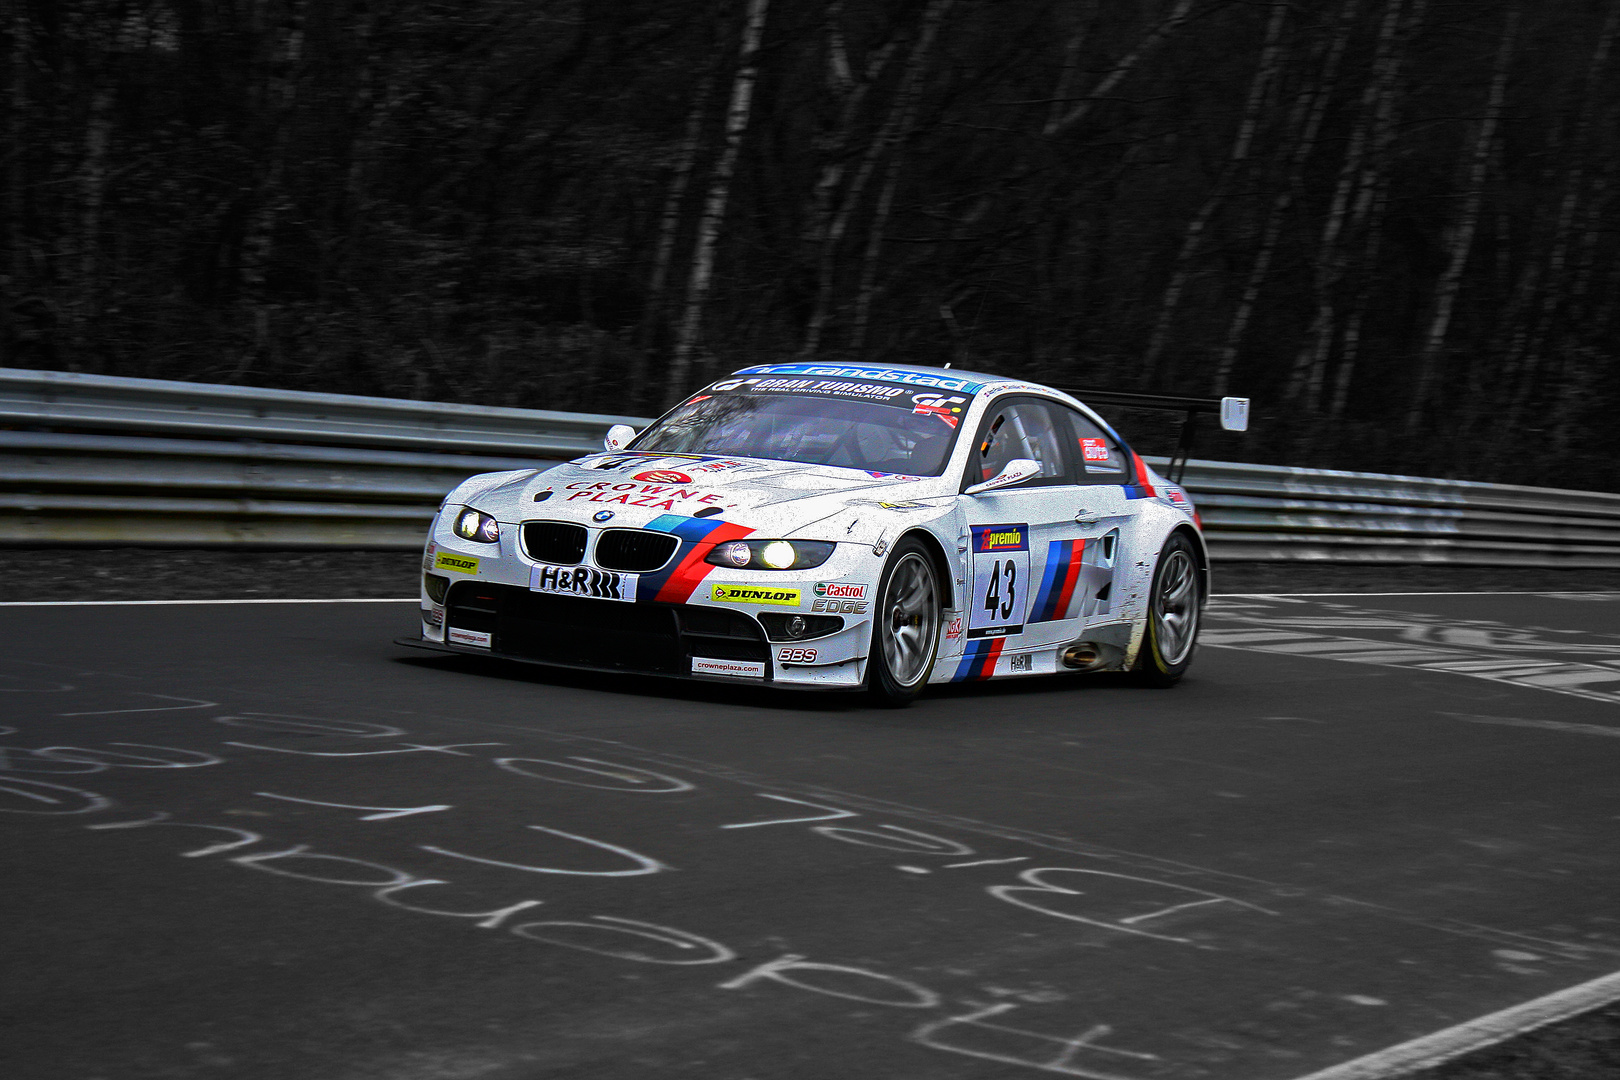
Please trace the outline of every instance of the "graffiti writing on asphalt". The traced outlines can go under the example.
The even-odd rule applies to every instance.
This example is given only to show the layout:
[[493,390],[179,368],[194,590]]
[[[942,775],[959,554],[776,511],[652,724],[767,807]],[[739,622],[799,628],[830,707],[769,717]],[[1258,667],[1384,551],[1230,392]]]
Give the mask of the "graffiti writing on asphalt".
[[1211,607],[1211,625],[1199,639],[1206,646],[1445,673],[1612,704],[1620,702],[1620,645],[1586,640],[1573,632],[1511,625],[1489,620],[1453,620],[1423,613],[1392,611],[1286,597],[1224,597]]
[[[635,844],[533,821],[511,821],[499,836],[444,797],[404,802],[364,797],[365,782],[330,771],[405,756],[443,760],[445,768],[486,768],[516,784],[540,784],[587,799],[633,798],[644,806],[701,794],[715,809],[710,848],[727,862],[781,833],[928,862],[896,867],[909,874],[1017,872],[1015,878],[970,884],[987,902],[1117,936],[1208,949],[1217,938],[1153,930],[1159,921],[1215,912],[1262,917],[1273,913],[1251,902],[1168,882],[1076,866],[1025,867],[1032,856],[986,852],[965,838],[880,820],[864,810],[778,792],[752,791],[714,805],[714,780],[594,755],[512,756],[505,742],[420,740],[399,726],[266,713],[231,712],[199,718],[223,736],[250,729],[257,739],[226,737],[207,750],[128,740],[33,746],[11,732],[11,744],[0,748],[0,814],[82,819],[88,833],[109,836],[173,836],[173,856],[349,891],[386,907],[520,938],[536,944],[633,964],[716,969],[715,991],[739,995],[802,993],[923,1015],[906,1037],[919,1046],[1070,1076],[1135,1080],[1144,1074],[1127,1067],[1160,1062],[1154,1054],[1113,1043],[1114,1027],[1092,1019],[1071,1032],[1047,1032],[1015,1019],[1035,1007],[1029,1002],[984,1002],[890,970],[782,948],[761,956],[761,944],[639,917],[635,910],[583,911],[568,895],[569,880],[609,881],[702,870]],[[263,787],[248,794],[265,804],[367,824],[392,852],[378,854],[313,843],[281,824],[248,826],[164,809],[130,809],[115,797],[48,774],[116,775],[125,770],[219,770],[244,760],[309,761],[303,783]],[[426,843],[405,833],[415,821],[460,821],[463,840]],[[148,707],[79,710],[82,716],[127,715]],[[496,875],[460,885],[458,866]],[[544,843],[524,857],[524,835]]]
[[[1014,928],[1006,936],[1070,943],[1077,951],[1120,950],[1144,963],[1227,963],[1246,951],[1268,955],[1274,944],[1259,944],[1296,896],[1190,867],[1055,852],[985,830],[954,829],[948,820],[905,818],[855,797],[797,789],[777,790],[651,755],[532,750],[535,733],[462,741],[367,721],[229,710],[201,699],[147,695],[113,703],[130,707],[56,711],[94,731],[106,716],[167,725],[163,738],[28,737],[26,723],[0,746],[0,821],[59,821],[92,836],[235,873],[270,875],[422,918],[564,951],[589,961],[708,973],[707,991],[740,1000],[804,994],[905,1020],[893,1033],[916,1047],[1054,1074],[1105,1080],[1160,1080],[1187,1066],[1091,994],[1080,1007],[1058,991],[1016,991],[974,983],[970,967],[901,968],[863,951],[839,955],[839,937],[808,946],[787,933],[698,914],[695,926],[651,908],[638,879],[685,880],[714,868],[819,861],[833,869],[851,902],[881,895],[870,874],[896,875],[928,895]],[[241,800],[227,810],[183,809],[186,777],[207,777]],[[1470,926],[1463,933],[1525,948],[1546,943]],[[475,797],[492,782],[508,795],[498,816]],[[138,798],[123,795],[124,778],[139,777]],[[415,767],[402,787],[394,764]],[[467,801],[455,784],[478,779]]]

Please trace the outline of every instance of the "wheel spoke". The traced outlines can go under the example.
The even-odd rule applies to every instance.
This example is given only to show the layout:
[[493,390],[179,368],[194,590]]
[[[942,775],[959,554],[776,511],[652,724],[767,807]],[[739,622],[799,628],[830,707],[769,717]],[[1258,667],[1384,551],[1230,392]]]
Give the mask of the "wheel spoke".
[[1174,665],[1184,660],[1195,638],[1199,611],[1196,567],[1188,551],[1177,549],[1169,553],[1160,571],[1158,587],[1151,608],[1162,658],[1166,663]]
[[912,685],[923,677],[930,656],[938,621],[938,597],[931,568],[922,556],[909,551],[892,571],[882,608],[876,613],[879,621],[876,631],[890,675],[902,685]]

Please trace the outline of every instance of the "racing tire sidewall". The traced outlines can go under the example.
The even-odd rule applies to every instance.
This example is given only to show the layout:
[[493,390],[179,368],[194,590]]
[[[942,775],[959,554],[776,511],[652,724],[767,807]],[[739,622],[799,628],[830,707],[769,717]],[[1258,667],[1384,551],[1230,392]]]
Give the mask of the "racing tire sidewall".
[[924,545],[913,538],[906,538],[896,545],[885,567],[877,593],[878,603],[874,611],[869,648],[868,677],[868,692],[878,704],[889,707],[904,707],[910,705],[928,685],[937,658],[940,636],[937,617],[927,662],[921,675],[914,683],[908,686],[899,682],[889,670],[880,636],[888,612],[889,593],[896,569],[907,554],[917,554],[929,567],[933,585],[936,612],[943,608],[937,567]]
[[[1145,685],[1158,688],[1167,688],[1179,681],[1191,664],[1197,648],[1197,635],[1202,623],[1202,614],[1206,600],[1195,547],[1185,534],[1177,531],[1168,537],[1155,564],[1142,641],[1134,667],[1138,681]],[[1194,569],[1193,586],[1197,594],[1195,606],[1197,617],[1192,640],[1181,660],[1173,665],[1165,661],[1159,639],[1156,610],[1164,570],[1171,553],[1182,550],[1192,562]]]

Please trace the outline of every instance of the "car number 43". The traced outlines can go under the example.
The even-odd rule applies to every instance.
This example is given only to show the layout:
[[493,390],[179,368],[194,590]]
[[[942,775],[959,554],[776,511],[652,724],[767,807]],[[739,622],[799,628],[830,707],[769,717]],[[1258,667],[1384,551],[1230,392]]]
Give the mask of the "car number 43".
[[1030,558],[1027,525],[1006,525],[1002,526],[973,526],[973,602],[969,614],[969,638],[1011,635],[1021,631],[1027,607]]

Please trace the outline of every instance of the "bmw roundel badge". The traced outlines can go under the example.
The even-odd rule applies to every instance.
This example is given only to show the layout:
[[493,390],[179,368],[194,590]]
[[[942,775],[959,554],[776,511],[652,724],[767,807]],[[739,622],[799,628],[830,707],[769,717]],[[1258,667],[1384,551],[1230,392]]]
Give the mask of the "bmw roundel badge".
[[593,517],[593,520],[597,522],[606,522],[614,517],[614,512],[609,510],[598,511]]

